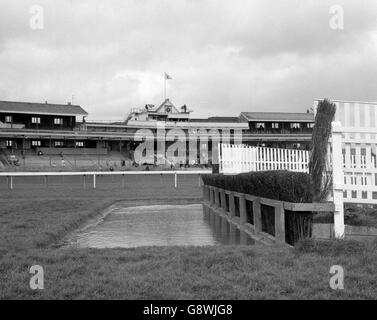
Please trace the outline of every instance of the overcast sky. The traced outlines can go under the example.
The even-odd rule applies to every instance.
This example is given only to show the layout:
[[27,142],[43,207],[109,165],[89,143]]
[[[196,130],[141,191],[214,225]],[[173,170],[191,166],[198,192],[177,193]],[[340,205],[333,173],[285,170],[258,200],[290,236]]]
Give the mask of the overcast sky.
[[[220,115],[236,116],[242,111],[305,111],[312,106],[314,99],[326,97],[334,99],[377,101],[377,0],[260,0],[256,1],[230,0],[129,0],[100,1],[58,0],[52,1],[0,0],[0,100],[65,103],[74,97],[74,103],[83,106],[89,113],[91,119],[123,119],[131,107],[162,103],[163,97],[163,75],[166,71],[173,79],[168,82],[168,96],[177,107],[186,104],[194,111],[193,117]],[[344,10],[344,29],[334,29],[330,27],[332,5],[341,5]],[[34,4],[43,7],[44,25],[43,30],[30,28],[31,19],[36,16],[29,11]]]

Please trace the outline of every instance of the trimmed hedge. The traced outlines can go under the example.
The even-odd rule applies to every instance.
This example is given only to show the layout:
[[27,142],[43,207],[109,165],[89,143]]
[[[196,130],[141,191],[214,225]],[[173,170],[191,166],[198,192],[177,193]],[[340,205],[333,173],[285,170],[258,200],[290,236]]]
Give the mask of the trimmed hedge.
[[311,203],[313,198],[313,187],[310,175],[305,173],[286,171],[262,171],[256,172],[243,173],[235,175],[209,174],[202,176],[204,184],[228,190],[252,195],[276,200],[299,203]]

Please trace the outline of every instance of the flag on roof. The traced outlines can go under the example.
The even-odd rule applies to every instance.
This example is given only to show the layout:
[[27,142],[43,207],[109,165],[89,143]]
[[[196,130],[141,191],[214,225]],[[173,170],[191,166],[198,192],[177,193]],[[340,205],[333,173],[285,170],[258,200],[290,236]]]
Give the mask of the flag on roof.
[[165,74],[165,79],[168,80],[172,79],[172,77],[166,73]]

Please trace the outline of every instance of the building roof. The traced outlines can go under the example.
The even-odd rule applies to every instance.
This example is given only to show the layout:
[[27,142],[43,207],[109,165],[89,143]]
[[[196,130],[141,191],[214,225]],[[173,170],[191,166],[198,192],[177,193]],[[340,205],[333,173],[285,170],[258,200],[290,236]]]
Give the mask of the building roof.
[[275,112],[242,112],[240,116],[244,118],[248,121],[271,121],[290,122],[294,121],[299,122],[314,122],[314,114],[312,113],[295,113]]
[[164,110],[161,112],[165,112],[165,106],[170,107],[171,111],[168,113],[179,113],[178,109],[177,109],[171,101],[167,98],[162,102],[162,104],[154,110],[152,111],[158,112],[156,113],[160,112],[161,108],[162,109]]
[[19,113],[41,115],[49,115],[72,116],[86,116],[89,114],[78,105],[64,104],[66,105],[60,104],[38,103],[22,102],[4,101],[0,101],[0,112],[15,113]]
[[238,117],[220,117],[215,116],[211,117],[205,118],[200,118],[194,119],[196,118],[190,118],[189,121],[192,122],[208,122],[227,123],[235,123],[244,122]]

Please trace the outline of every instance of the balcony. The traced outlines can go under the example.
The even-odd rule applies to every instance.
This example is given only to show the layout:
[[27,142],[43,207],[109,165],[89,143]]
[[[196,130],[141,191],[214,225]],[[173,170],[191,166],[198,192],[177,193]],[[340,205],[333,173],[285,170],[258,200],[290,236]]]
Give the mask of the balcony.
[[21,129],[25,128],[25,125],[20,123],[4,123],[0,121],[0,129]]

